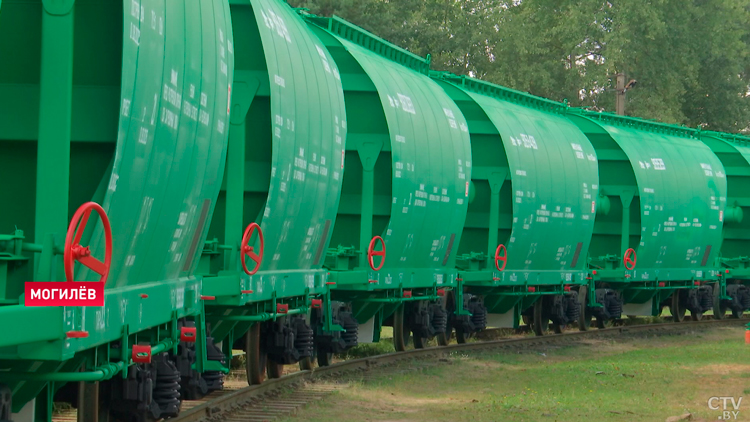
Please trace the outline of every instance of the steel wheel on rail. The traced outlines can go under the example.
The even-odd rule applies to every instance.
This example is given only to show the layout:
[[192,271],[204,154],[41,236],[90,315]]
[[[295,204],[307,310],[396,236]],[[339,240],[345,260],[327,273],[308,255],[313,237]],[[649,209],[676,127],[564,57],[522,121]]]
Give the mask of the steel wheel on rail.
[[698,321],[702,320],[703,316],[703,312],[692,312],[691,310],[691,320],[694,321]]
[[413,337],[415,350],[416,349],[422,349],[426,347],[430,339],[428,338],[418,336],[414,335]]
[[269,359],[267,362],[267,374],[269,379],[273,379],[280,378],[283,373],[283,369],[284,365],[274,362]]
[[313,357],[305,357],[299,361],[299,364],[300,370],[312,370],[314,367],[314,361]]
[[450,341],[450,336],[451,334],[448,327],[446,327],[446,331],[437,335],[437,339],[439,347],[440,346],[445,346],[449,345]]
[[464,332],[464,330],[458,327],[457,326],[455,330],[456,334],[456,339],[458,344],[465,344],[471,336],[469,333]]
[[727,311],[727,307],[721,299],[721,294],[720,283],[718,282],[713,285],[713,311],[714,319],[719,320],[724,319]]
[[614,324],[612,320],[608,320],[597,317],[596,320],[596,326],[598,329],[602,329],[612,327],[613,325]]
[[672,298],[670,307],[670,311],[673,317],[674,322],[682,322],[684,319],[686,311],[683,298],[682,297],[681,290],[677,290],[672,294]]
[[316,355],[318,366],[321,367],[330,366],[332,363],[333,353],[325,351],[321,349],[318,349],[317,352],[317,357]]
[[592,317],[590,313],[587,309],[587,300],[588,302],[587,294],[588,294],[586,286],[581,286],[578,291],[578,296],[580,307],[579,317],[577,323],[579,331],[588,331],[591,325]]
[[534,305],[533,325],[532,326],[534,333],[538,336],[543,336],[549,327],[549,319],[546,314],[544,307],[544,303],[543,297],[537,300]]
[[267,361],[267,353],[261,347],[261,323],[255,323],[250,328],[246,334],[246,372],[249,385],[259,385],[264,381]]
[[404,321],[405,306],[402,303],[397,309],[394,314],[393,319],[393,335],[394,347],[397,352],[405,351],[408,343],[409,333],[408,329],[405,328]]

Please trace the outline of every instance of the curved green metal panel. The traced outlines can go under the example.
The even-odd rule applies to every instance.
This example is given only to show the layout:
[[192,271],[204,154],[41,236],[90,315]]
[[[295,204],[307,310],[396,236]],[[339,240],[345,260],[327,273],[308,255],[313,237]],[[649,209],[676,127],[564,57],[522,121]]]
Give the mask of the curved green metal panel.
[[[428,268],[444,267],[455,258],[467,212],[469,185],[471,178],[471,151],[467,123],[460,110],[440,86],[429,78],[383,58],[346,40],[338,38],[362,67],[377,88],[390,133],[392,156],[392,191],[393,199],[390,220],[383,236],[387,249],[386,267],[395,268],[413,267]],[[377,179],[375,183],[388,183]]]
[[[513,192],[513,219],[511,233],[507,246],[507,263],[505,272],[516,270],[552,270],[566,272],[585,268],[587,253],[593,231],[598,191],[598,165],[595,150],[585,135],[572,123],[564,117],[469,92],[470,96],[480,105],[499,132],[507,155]],[[562,276],[570,281],[570,273]]]
[[746,161],[750,164],[750,147],[742,145],[732,144]]
[[343,91],[337,66],[326,49],[288,5],[276,0],[251,0],[262,42],[270,79],[271,119],[273,137],[270,187],[261,225],[264,234],[265,246],[262,270],[302,269],[321,268],[331,236],[339,202],[343,172],[343,154],[346,136],[346,116]]
[[[658,277],[658,269],[687,269],[711,266],[720,250],[722,241],[722,224],[724,209],[726,205],[727,185],[724,168],[717,156],[703,143],[693,139],[599,123],[626,153],[634,170],[639,190],[641,209],[641,239],[637,252],[636,278],[648,279]],[[656,269],[655,273],[638,269]]]
[[727,199],[722,230],[721,261],[733,269],[731,277],[740,278],[747,278],[744,268],[748,253],[747,246],[750,235],[750,219],[746,217],[750,214],[750,150],[747,139],[740,136],[711,132],[700,132],[701,140],[712,149],[713,153],[721,160],[726,172],[727,190]]
[[[192,275],[200,253],[221,182],[227,143],[230,83],[232,79],[233,61],[229,8],[224,3],[207,0],[196,2],[171,2],[163,0],[124,1],[124,33],[121,105],[118,138],[112,175],[103,205],[111,221],[113,237],[113,260],[108,285],[114,287],[158,281]],[[101,227],[100,223],[93,237],[92,249],[102,254]],[[82,279],[97,279],[89,272],[85,272]]]

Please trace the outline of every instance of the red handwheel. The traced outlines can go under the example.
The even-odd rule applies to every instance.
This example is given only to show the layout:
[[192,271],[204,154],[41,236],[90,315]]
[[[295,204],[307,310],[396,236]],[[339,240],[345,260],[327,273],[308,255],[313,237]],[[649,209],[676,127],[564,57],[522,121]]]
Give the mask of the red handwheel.
[[628,270],[632,270],[635,268],[637,257],[634,248],[630,248],[626,250],[623,261],[624,265]]
[[[247,275],[251,275],[255,274],[259,270],[262,260],[264,248],[264,243],[262,231],[259,225],[253,222],[249,224],[244,233],[241,245],[241,261],[243,269]],[[250,246],[249,243],[256,229],[257,229],[260,242],[259,252],[256,254],[253,246]],[[248,257],[257,264],[252,271],[248,270],[246,263],[246,257]]]
[[[502,244],[501,244],[497,247],[495,255],[495,264],[498,271],[503,271],[507,263],[507,251],[506,247]],[[502,262],[502,268],[499,264],[499,262]],[[503,254],[501,256],[500,253],[502,250]]]
[[[386,255],[386,248],[383,239],[379,236],[374,236],[369,245],[367,254],[370,267],[375,271],[379,271],[383,266],[385,261]],[[382,256],[381,261],[379,266],[375,267],[373,258],[376,256]],[[382,251],[375,251],[376,242],[379,241],[382,246]]]
[[[99,204],[92,202],[88,202],[79,207],[72,219],[67,232],[64,250],[64,268],[67,282],[74,281],[74,269],[75,261],[79,262],[101,276],[100,282],[106,283],[111,264],[112,244],[112,236],[110,224],[108,217],[103,209]],[[105,258],[103,262],[92,256],[89,246],[84,247],[80,245],[81,238],[88,222],[92,210],[96,211],[99,215],[102,222],[105,239]]]

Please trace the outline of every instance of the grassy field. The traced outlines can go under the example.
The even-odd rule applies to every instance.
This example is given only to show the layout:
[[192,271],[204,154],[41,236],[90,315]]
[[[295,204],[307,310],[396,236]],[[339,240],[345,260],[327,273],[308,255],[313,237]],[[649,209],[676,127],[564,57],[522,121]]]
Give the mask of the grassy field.
[[[421,373],[385,375],[365,383],[355,381],[351,387],[313,404],[290,421],[424,421],[582,421],[663,421],[671,416],[692,413],[692,420],[717,420],[722,412],[708,408],[708,399],[714,396],[750,396],[750,350],[744,343],[744,326],[696,330],[689,334],[654,337],[631,337],[601,340],[586,340],[579,344],[563,346],[543,346],[522,351],[508,351],[455,356]],[[741,404],[738,420],[750,420],[750,397]]]

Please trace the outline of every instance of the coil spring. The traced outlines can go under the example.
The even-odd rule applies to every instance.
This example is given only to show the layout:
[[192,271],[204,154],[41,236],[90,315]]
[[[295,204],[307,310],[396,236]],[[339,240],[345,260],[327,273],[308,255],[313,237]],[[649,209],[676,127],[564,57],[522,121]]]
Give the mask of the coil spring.
[[713,301],[712,290],[708,289],[705,289],[700,296],[700,304],[702,311],[706,311],[712,308],[713,304]]
[[485,329],[487,324],[487,313],[486,309],[481,302],[470,302],[469,310],[472,314],[471,319],[471,323],[474,327],[474,331],[480,331]]
[[607,310],[610,315],[610,318],[616,319],[621,317],[622,309],[622,304],[618,295],[614,293],[607,295]]
[[432,328],[436,333],[444,333],[446,329],[447,325],[448,315],[446,311],[439,306],[434,306],[434,309],[431,322]]
[[339,317],[341,324],[345,331],[341,333],[341,338],[345,343],[347,347],[355,347],[358,343],[358,325],[356,320],[352,317],[351,313],[347,312],[346,313],[342,312],[343,313],[339,313]]
[[[224,383],[224,373],[217,371],[207,371],[202,374],[202,377],[206,382],[208,386],[208,391],[222,390]],[[223,365],[226,363],[225,356],[216,346],[212,337],[206,337],[207,360],[218,361]]]
[[578,301],[578,297],[576,292],[576,294],[572,294],[566,297],[567,299],[566,319],[570,322],[576,321],[580,315],[580,305]]
[[0,421],[10,421],[11,415],[11,390],[5,384],[0,384]]
[[304,319],[301,319],[296,325],[296,333],[294,342],[294,346],[298,353],[300,358],[311,357],[313,354],[314,340],[313,336],[314,334],[312,329],[305,323]]
[[735,302],[741,306],[742,306],[742,309],[746,309],[750,308],[750,290],[746,287],[742,285],[738,285],[736,289],[732,289],[734,292],[730,292],[730,286],[727,286],[727,293],[731,296],[736,296],[737,298]]
[[180,373],[172,361],[168,359],[166,353],[161,355],[159,360],[156,363],[156,368],[157,374],[152,395],[153,399],[158,405],[161,411],[161,418],[178,416],[181,404],[180,397]]

